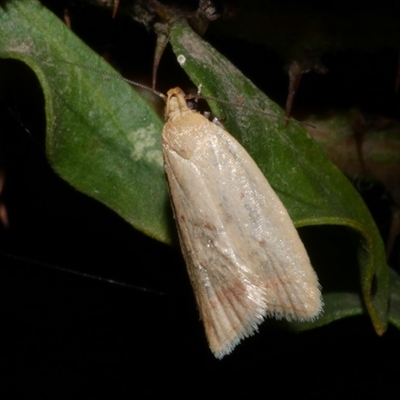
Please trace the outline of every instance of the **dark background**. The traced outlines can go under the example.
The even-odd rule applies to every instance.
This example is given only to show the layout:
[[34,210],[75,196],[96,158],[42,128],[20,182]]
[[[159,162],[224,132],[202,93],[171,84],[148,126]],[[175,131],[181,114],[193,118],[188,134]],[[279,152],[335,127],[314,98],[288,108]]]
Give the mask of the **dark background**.
[[[376,335],[367,316],[345,319],[303,334],[295,334],[282,330],[267,321],[260,328],[260,333],[245,341],[221,361],[215,360],[208,348],[179,249],[161,244],[139,233],[104,206],[76,191],[52,172],[44,155],[44,127],[43,99],[37,79],[23,64],[13,61],[0,61],[0,72],[8,79],[2,81],[1,115],[3,122],[0,145],[1,163],[5,184],[1,199],[8,212],[9,228],[0,228],[1,286],[2,307],[1,317],[3,337],[0,353],[1,379],[0,398],[71,398],[75,397],[119,399],[173,397],[194,398],[242,396],[320,398],[391,398],[398,395],[400,333],[392,326],[382,338]],[[295,103],[300,108],[325,105],[355,106],[397,118],[398,100],[389,83],[395,80],[398,53],[385,45],[369,50],[357,48],[324,52],[323,57],[330,70],[329,75],[308,74],[302,83]],[[138,80],[150,82],[155,35],[124,15],[111,19],[109,10],[97,8],[80,1],[46,1],[47,5],[62,18],[66,6],[70,12],[73,31],[127,75],[136,75]],[[258,85],[283,105],[288,87],[284,70],[285,56],[243,38],[223,36],[212,25],[205,37]],[[176,63],[172,50],[167,49],[160,66],[158,90],[164,91],[177,84],[184,86],[190,83]],[[367,200],[375,211],[374,215],[385,236],[390,222],[390,204],[380,186],[374,186]]]

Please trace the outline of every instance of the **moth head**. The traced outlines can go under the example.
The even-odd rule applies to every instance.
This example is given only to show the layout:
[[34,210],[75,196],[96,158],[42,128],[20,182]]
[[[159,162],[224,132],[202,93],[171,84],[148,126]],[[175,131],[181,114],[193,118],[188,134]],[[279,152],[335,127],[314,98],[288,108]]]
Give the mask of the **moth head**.
[[185,93],[178,87],[171,89],[167,92],[167,96],[165,112],[165,119],[171,121],[175,119],[179,115],[187,113],[191,113],[192,111],[188,106]]

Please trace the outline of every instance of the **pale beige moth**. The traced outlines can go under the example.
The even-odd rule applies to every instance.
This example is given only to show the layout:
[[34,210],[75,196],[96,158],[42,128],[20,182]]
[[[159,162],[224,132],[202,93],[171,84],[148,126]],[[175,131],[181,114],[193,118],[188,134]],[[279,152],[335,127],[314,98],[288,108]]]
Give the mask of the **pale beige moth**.
[[183,91],[177,87],[167,93],[166,120],[162,136],[165,169],[182,251],[210,348],[218,359],[230,353],[241,340],[255,333],[265,317],[283,318],[302,321],[313,320],[321,313],[322,303],[319,283],[303,244],[284,206],[254,161],[242,146],[229,133],[200,114],[188,108]]
[[242,146],[224,129],[188,107],[183,91],[179,88],[171,89],[166,96],[159,92],[115,74],[65,61],[67,63],[117,78],[151,91],[166,100],[165,122],[162,137],[165,170],[182,251],[210,348],[218,359],[230,353],[241,340],[256,333],[265,317],[285,318],[289,320],[307,321],[314,320],[322,311],[323,304],[318,280],[302,243],[286,209],[254,161]]

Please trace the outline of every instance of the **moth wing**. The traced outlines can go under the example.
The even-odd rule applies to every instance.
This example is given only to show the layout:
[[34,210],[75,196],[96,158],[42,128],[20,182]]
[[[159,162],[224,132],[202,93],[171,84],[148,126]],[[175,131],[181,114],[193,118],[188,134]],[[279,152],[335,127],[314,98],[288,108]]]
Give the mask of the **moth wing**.
[[[284,317],[288,319],[307,320],[313,319],[320,313],[322,305],[319,284],[304,247],[285,208],[254,161],[239,143],[227,132],[198,114],[191,114],[191,118],[195,115],[196,122],[179,120],[172,124],[166,123],[163,135],[163,143],[165,167],[182,249],[202,320],[204,324],[209,345],[216,357],[221,358],[232,351],[241,339],[253,334],[265,316]],[[194,124],[196,128],[186,135],[181,132]]]

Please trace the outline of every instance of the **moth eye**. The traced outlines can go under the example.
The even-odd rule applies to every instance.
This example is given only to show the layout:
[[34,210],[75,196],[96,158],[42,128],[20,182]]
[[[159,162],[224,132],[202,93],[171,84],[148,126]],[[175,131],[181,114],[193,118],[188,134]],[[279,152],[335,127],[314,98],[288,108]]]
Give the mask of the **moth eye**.
[[192,110],[197,110],[198,106],[198,104],[196,100],[194,99],[186,99],[186,103],[189,109]]

